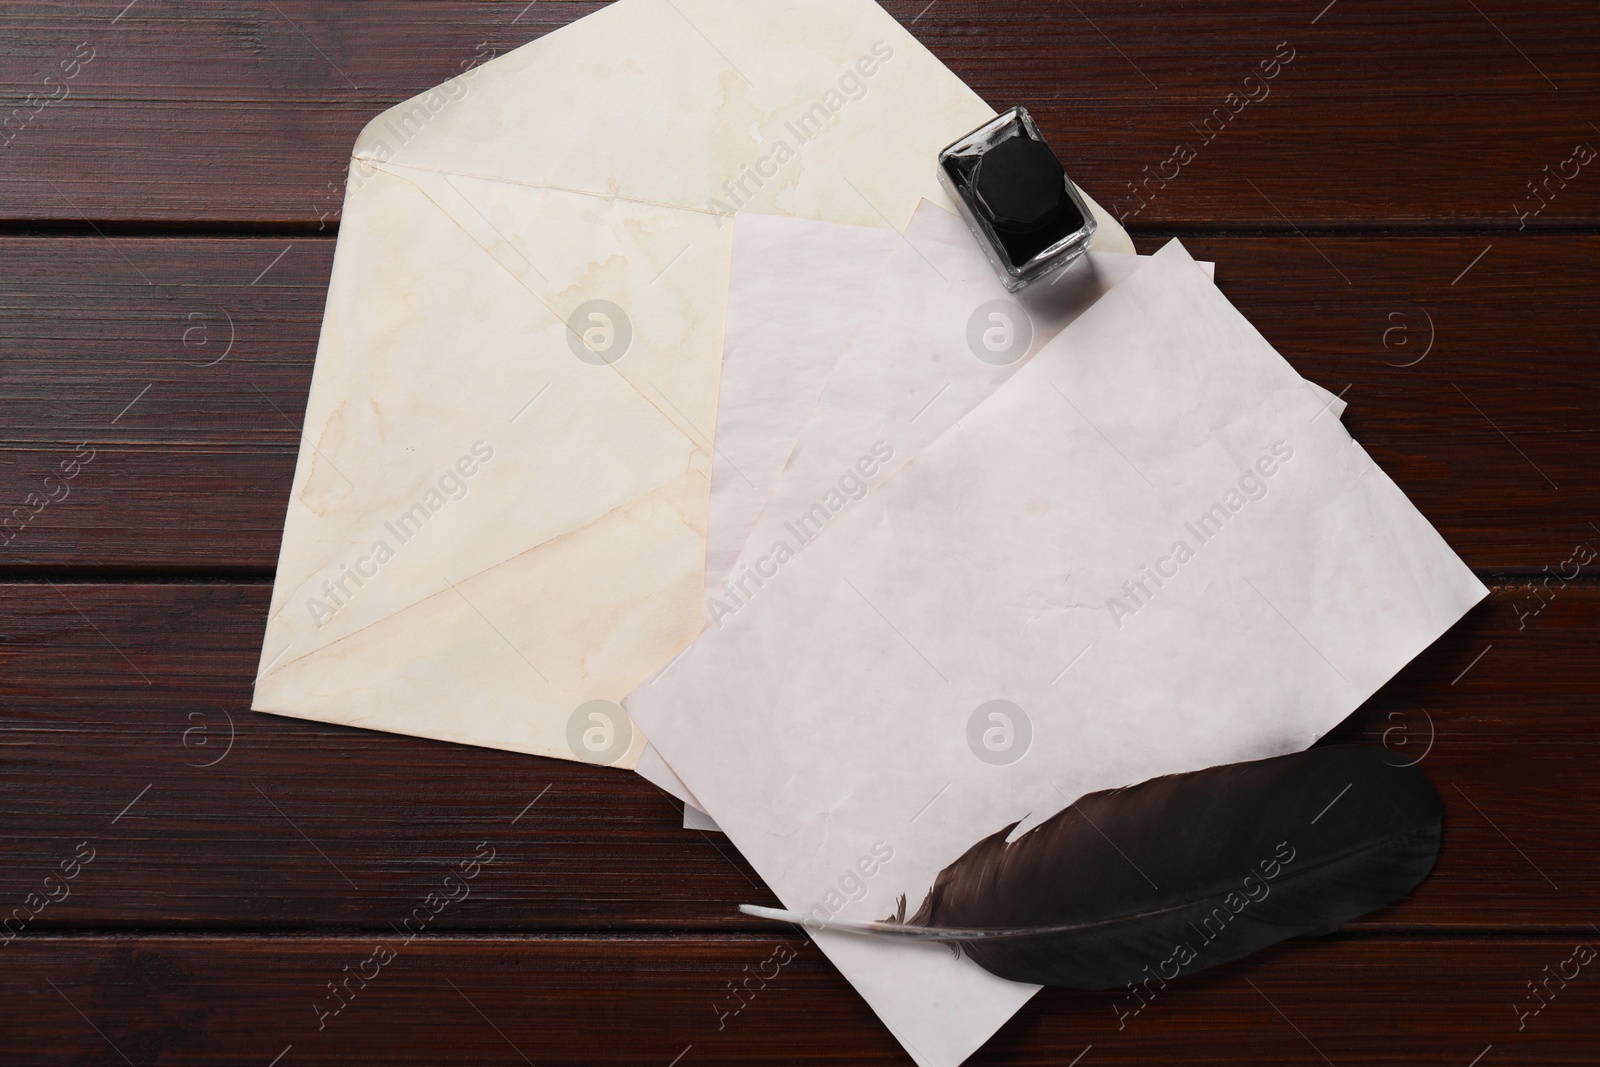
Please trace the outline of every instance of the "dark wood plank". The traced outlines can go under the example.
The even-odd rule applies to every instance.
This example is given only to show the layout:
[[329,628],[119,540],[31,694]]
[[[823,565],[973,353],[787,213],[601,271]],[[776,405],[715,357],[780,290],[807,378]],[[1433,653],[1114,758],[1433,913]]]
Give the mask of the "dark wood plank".
[[0,256],[12,269],[0,283],[0,431],[0,512],[14,520],[0,534],[0,567],[38,561],[184,567],[270,567],[275,561],[332,259],[333,240],[108,240],[92,238],[0,239]]
[[[1098,2],[1063,6],[968,0],[890,0],[887,8],[996,107],[1029,103],[1088,191],[1140,226],[1201,222],[1270,226],[1455,221],[1513,229],[1540,203],[1528,186],[1559,170],[1580,142],[1598,149],[1600,21],[1587,3],[1463,5],[1452,0],[1341,0],[1335,5],[1174,0],[1129,6]],[[33,115],[4,150],[7,181],[0,183],[0,219],[215,220],[326,224],[336,219],[349,147],[366,120],[489,55],[503,53],[602,5],[598,3],[444,2],[337,3],[141,0],[118,19],[122,4],[69,5],[55,0],[13,0],[0,9],[0,90],[15,107],[31,93],[60,93],[43,79],[75,55],[95,55],[65,86],[70,95]],[[1567,164],[1568,179],[1552,178],[1531,227],[1600,220],[1600,178]],[[1280,53],[1294,58],[1266,84],[1244,81]]]
[[42,88],[45,76],[75,55],[94,55],[66,85],[69,95],[34,115],[4,150],[9,179],[0,189],[0,218],[71,220],[104,219],[336,222],[350,148],[361,127],[385,108],[605,5],[601,3],[426,2],[317,4],[302,0],[240,4],[141,0],[119,18],[123,3],[88,6],[47,1],[6,3],[4,11],[5,97],[21,105],[27,93],[61,93],[59,87]]
[[[724,840],[679,828],[680,807],[634,774],[259,715],[247,710],[268,596],[266,586],[31,584],[0,586],[0,852],[0,900],[17,907],[82,840],[98,854],[67,900],[41,908],[29,928],[387,929],[484,840],[501,858],[467,906],[440,916],[439,929],[746,929],[736,904],[772,898]],[[1592,764],[1600,737],[1600,583],[1552,581],[1548,588],[1505,585],[1336,732],[1421,759],[1444,796],[1449,826],[1440,867],[1413,898],[1357,924],[1369,929],[1568,927],[1590,921],[1600,892],[1600,857],[1593,848],[1593,814],[1600,795]]]
[[[0,238],[0,258],[10,266],[0,291],[0,517],[27,509],[0,539],[0,568],[52,566],[163,567],[205,571],[244,567],[264,573],[275,564],[331,262],[332,240],[87,239]],[[1600,443],[1600,327],[1593,318],[1593,293],[1600,288],[1600,236],[1531,236],[1496,240],[1462,237],[1262,237],[1212,236],[1187,240],[1194,254],[1217,261],[1221,287],[1307,377],[1347,396],[1351,430],[1472,566],[1487,569],[1553,566],[1600,521],[1600,476],[1592,460]],[[56,476],[84,444],[94,453],[60,499],[33,513],[43,498],[63,492]]]
[[[242,1065],[486,1065],[907,1064],[912,1061],[816,947],[789,931],[763,939],[421,938],[406,946],[397,937],[290,939],[173,937],[18,939],[0,973],[0,1041],[38,1065],[91,1063]],[[1158,987],[1136,1015],[1131,994],[1043,991],[969,1062],[984,1065],[1293,1065],[1360,1064],[1386,1067],[1592,1064],[1600,1029],[1600,992],[1594,979],[1597,936],[1588,931],[1559,937],[1470,940],[1354,938],[1282,944],[1250,958]],[[337,1001],[328,986],[349,973],[349,998]],[[741,1011],[728,987],[752,975]],[[1525,983],[1541,981],[1555,974],[1537,1002]]]

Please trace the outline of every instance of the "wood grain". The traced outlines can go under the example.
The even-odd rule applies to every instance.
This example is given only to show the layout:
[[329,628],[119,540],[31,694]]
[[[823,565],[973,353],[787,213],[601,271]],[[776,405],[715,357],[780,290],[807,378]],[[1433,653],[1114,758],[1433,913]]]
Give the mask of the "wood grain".
[[[909,1058],[835,969],[791,928],[736,917],[736,904],[773,900],[725,838],[681,830],[679,805],[629,773],[259,715],[247,711],[329,274],[350,143],[383,109],[603,6],[600,0],[134,0],[0,0],[0,223],[0,964],[0,1060],[7,1064],[403,1065],[476,1064],[908,1064]],[[1128,995],[1045,991],[969,1062],[975,1065],[1589,1065],[1600,1043],[1595,967],[1531,993],[1581,942],[1600,950],[1596,753],[1600,751],[1600,586],[1592,563],[1570,581],[1577,546],[1599,547],[1600,161],[1570,173],[1575,146],[1600,147],[1600,18],[1581,0],[1515,6],[1504,0],[1151,0],[1137,4],[884,0],[888,10],[995,107],[1028,104],[1080,183],[1130,226],[1145,252],[1173,234],[1217,266],[1221,288],[1303,374],[1347,398],[1350,430],[1492,587],[1493,595],[1330,735],[1421,759],[1447,805],[1439,868],[1414,895],[1328,939],[1292,942],[1161,991],[1134,1016]],[[338,1014],[329,984],[360,968],[381,942],[397,956]],[[796,956],[738,1013],[730,989],[782,947]],[[469,889],[405,943],[445,881],[487,850]],[[77,58],[65,98],[37,109],[46,76]],[[1244,78],[1293,50],[1266,85]]]
[[[269,572],[276,560],[331,262],[331,240],[0,238],[0,257],[10,268],[0,285],[0,515],[22,506],[85,443],[95,452],[61,500],[38,511],[0,547],[0,567],[13,574],[30,567],[173,568],[180,573]],[[1223,290],[1304,375],[1348,399],[1347,426],[1471,565],[1485,570],[1553,566],[1600,520],[1600,476],[1592,459],[1600,445],[1600,329],[1593,316],[1593,293],[1600,289],[1600,236],[1532,236],[1496,241],[1467,237],[1202,237],[1185,240],[1196,256],[1216,261]]]
[[[1340,0],[1335,6],[1178,0],[1142,4],[1000,5],[979,0],[890,0],[886,8],[996,108],[1028,103],[1084,188],[1139,226],[1203,223],[1289,228],[1370,223],[1430,225],[1447,220],[1517,231],[1526,212],[1528,227],[1587,225],[1600,213],[1600,180],[1590,170],[1552,183],[1538,200],[1528,187],[1570,158],[1578,142],[1600,149],[1600,71],[1593,62],[1600,40],[1590,5],[1573,0],[1530,7],[1437,0]],[[82,46],[95,55],[66,86],[71,95],[33,115],[3,150],[8,181],[0,184],[0,218],[47,220],[241,221],[324,226],[336,220],[349,149],[367,120],[489,55],[502,54],[600,6],[596,3],[349,2],[141,0],[118,19],[119,3],[87,5],[15,0],[0,8],[0,92],[16,106],[43,90],[43,78]],[[1295,57],[1266,85],[1244,80],[1279,52]],[[1192,162],[1163,167],[1180,144],[1193,150]],[[1135,184],[1176,169],[1181,176],[1149,186]]]
[[[443,915],[440,928],[544,930],[749,929],[736,904],[773,899],[725,839],[679,828],[680,806],[635,775],[570,763],[289,720],[247,711],[268,599],[267,587],[227,585],[51,584],[0,585],[0,811],[5,812],[0,900],[20,902],[80,840],[90,840],[101,854],[70,899],[40,911],[31,928],[386,929],[485,839],[503,858],[472,907]],[[1600,584],[1504,585],[1335,733],[1424,761],[1446,803],[1448,831],[1440,867],[1413,898],[1355,925],[1364,929],[1582,927],[1600,893],[1600,860],[1592,849],[1593,813],[1600,796],[1590,759],[1600,741]]]
[[[789,931],[758,938],[420,938],[408,945],[392,934],[362,938],[28,938],[9,946],[0,980],[0,1030],[28,1052],[27,1064],[117,1063],[262,1067],[281,1055],[278,1066],[545,1065],[845,1064],[902,1065],[912,1061],[816,948]],[[1467,940],[1354,937],[1282,944],[1251,958],[1158,988],[1136,1015],[1131,994],[1044,991],[970,1061],[972,1065],[1148,1064],[1465,1067],[1492,1046],[1482,1064],[1592,1065],[1600,1011],[1593,961],[1564,986],[1557,976],[1537,1003],[1525,983],[1561,969],[1571,976],[1578,944],[1593,952],[1600,938],[1588,931],[1565,936]],[[351,996],[341,1002],[327,987],[349,973]],[[736,1001],[728,988],[748,976],[750,995]]]

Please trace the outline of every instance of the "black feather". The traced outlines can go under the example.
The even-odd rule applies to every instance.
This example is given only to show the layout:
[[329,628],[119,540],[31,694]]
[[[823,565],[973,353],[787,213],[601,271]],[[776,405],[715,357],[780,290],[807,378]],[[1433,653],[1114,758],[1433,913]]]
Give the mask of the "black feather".
[[1158,778],[1136,786],[1089,794],[1008,846],[1011,825],[975,845],[941,872],[915,915],[872,924],[824,923],[824,927],[946,941],[1000,977],[1022,982],[1087,989],[1113,988],[1154,977],[1164,980],[1236,959],[1289,937],[1323,934],[1405,895],[1431,871],[1438,853],[1443,812],[1436,790],[1415,766],[1397,766],[1383,749],[1334,745],[1286,756]]

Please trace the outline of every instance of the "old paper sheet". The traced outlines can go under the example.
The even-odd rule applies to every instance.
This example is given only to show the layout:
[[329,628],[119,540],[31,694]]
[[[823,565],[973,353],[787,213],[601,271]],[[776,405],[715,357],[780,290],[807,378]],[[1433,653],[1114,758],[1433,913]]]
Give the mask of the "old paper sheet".
[[[757,599],[628,698],[627,706],[709,813],[789,908],[857,918],[883,917],[905,893],[914,907],[938,871],[975,841],[1014,820],[1041,821],[1083,793],[1163,774],[1301,749],[1330,729],[1487,592],[1301,380],[1173,246],[1104,296],[1011,379],[893,477],[875,486],[809,550],[784,564]],[[823,933],[818,942],[923,1067],[960,1064],[1035,991],[997,978],[937,947],[888,944]]]

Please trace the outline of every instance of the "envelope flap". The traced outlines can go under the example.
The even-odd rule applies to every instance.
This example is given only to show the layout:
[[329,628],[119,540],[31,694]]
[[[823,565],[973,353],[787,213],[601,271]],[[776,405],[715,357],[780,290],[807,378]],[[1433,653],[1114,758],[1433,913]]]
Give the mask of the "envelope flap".
[[935,174],[934,153],[995,113],[878,5],[867,0],[813,0],[755,4],[726,0],[621,0],[613,5],[483,65],[379,116],[363,131],[354,151],[356,158],[625,198],[724,214],[750,206],[762,211],[901,229],[922,197],[948,206]]
[[[582,359],[570,343],[573,292],[611,274],[615,288],[640,293],[630,304],[639,335],[625,361],[669,395],[684,362],[677,349],[686,335],[704,334],[690,349],[715,349],[721,315],[683,318],[686,302],[668,278],[652,289],[648,218],[665,210],[626,202],[603,204],[596,219],[560,199],[590,199],[513,187],[509,201],[461,179],[453,185],[381,171],[350,197],[286,524],[263,663],[265,674],[540,544],[565,536],[693,470],[705,482],[709,451],[673,414],[610,364]],[[496,219],[585,249],[579,257],[529,252],[542,268],[494,236]]]
[[[704,507],[705,479],[691,472],[607,514],[580,532],[530,549],[304,656],[287,661],[257,681],[254,709],[322,721],[619,767],[632,767],[645,742],[616,703],[693,637],[699,626],[696,598],[702,542],[692,518]],[[592,743],[590,709],[603,701],[604,745]]]

